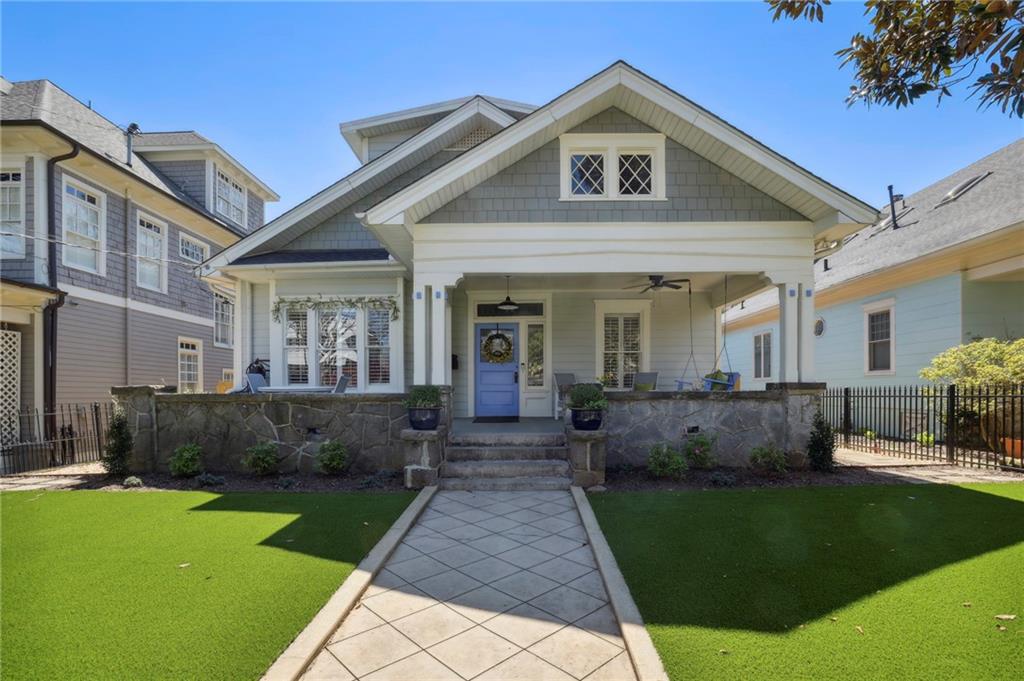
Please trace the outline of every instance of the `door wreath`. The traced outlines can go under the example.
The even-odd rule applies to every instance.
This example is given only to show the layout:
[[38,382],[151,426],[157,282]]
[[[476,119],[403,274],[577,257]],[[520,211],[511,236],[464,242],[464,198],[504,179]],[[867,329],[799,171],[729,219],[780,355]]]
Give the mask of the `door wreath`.
[[513,354],[513,346],[512,339],[506,334],[499,331],[495,331],[488,335],[483,341],[481,345],[481,353],[485,361],[498,364],[505,363],[511,359]]

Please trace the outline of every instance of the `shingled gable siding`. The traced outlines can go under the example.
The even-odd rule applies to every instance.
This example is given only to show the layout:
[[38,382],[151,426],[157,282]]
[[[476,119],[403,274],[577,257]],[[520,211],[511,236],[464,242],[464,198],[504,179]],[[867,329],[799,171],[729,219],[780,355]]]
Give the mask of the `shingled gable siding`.
[[453,151],[442,151],[377,190],[347,206],[332,217],[294,239],[279,250],[332,249],[353,249],[382,248],[380,244],[355,217],[355,213],[364,211],[387,197],[456,157],[460,153]]
[[34,256],[36,249],[36,242],[30,237],[35,234],[34,225],[34,165],[31,158],[27,158],[22,168],[24,222],[25,237],[24,242],[24,256],[18,256],[2,255],[0,267],[4,278],[31,283],[44,283],[35,281],[35,271]]
[[152,161],[148,162],[181,189],[186,194],[201,205],[206,206],[206,161],[202,159],[194,160],[172,160]]
[[367,142],[368,155],[367,162],[372,161],[424,129],[425,128],[413,128],[385,134],[369,138]]
[[264,201],[251,191],[247,191],[247,230],[251,232],[261,227],[264,223]]
[[[428,223],[578,222],[646,221],[651,222],[724,221],[769,221],[802,220],[806,218],[671,139],[666,141],[666,201],[623,201],[617,200],[577,202],[560,201],[560,150],[557,138],[437,210],[421,222]],[[571,133],[648,133],[657,131],[617,109],[610,108],[572,129]]]

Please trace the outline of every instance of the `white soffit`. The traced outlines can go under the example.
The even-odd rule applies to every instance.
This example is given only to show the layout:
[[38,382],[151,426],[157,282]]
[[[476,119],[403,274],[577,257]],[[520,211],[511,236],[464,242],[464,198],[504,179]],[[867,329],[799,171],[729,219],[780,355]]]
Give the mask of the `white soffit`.
[[210,272],[258,249],[264,251],[283,246],[304,232],[336,214],[350,204],[414,168],[428,158],[461,140],[470,133],[482,127],[496,132],[514,123],[515,119],[487,100],[476,96],[458,109],[412,137],[281,215],[204,263],[202,272]]
[[821,179],[668,88],[623,62],[617,62],[468,152],[368,210],[365,223],[375,225],[417,222],[474,186],[605,109],[615,107],[659,131],[812,220],[825,222],[841,214],[857,224],[871,224],[877,217],[876,209]]

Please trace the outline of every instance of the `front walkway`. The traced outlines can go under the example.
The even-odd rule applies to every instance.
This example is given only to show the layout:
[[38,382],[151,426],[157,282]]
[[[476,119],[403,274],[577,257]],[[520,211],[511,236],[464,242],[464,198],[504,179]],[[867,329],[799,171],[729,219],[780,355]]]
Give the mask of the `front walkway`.
[[307,671],[303,679],[419,681],[521,679],[560,681],[630,681],[636,678],[600,573],[569,491],[484,492],[439,491],[383,569]]
[[918,459],[839,448],[835,455],[836,463],[842,467],[863,468],[878,474],[898,479],[902,482],[928,484],[960,484],[986,482],[1024,482],[1024,476],[1018,473],[992,468],[973,468],[937,460]]

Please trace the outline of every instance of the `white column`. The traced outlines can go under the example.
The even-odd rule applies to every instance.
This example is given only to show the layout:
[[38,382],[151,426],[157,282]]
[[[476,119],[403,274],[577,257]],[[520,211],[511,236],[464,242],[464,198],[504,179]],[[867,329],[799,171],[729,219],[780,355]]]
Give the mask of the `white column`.
[[797,382],[799,378],[798,360],[799,356],[799,321],[798,317],[799,295],[799,284],[795,283],[778,284],[780,309],[779,326],[780,332],[779,355],[779,382]]
[[396,279],[396,290],[399,319],[391,322],[391,363],[392,371],[391,382],[393,390],[404,393],[406,384],[405,341],[405,325],[410,323],[406,316],[409,311],[405,307],[405,280],[401,276]]
[[252,299],[250,282],[238,280],[235,287],[236,294],[234,308],[233,366],[235,387],[245,384],[244,371],[249,362],[254,359],[251,355],[252,341]]
[[811,382],[815,381],[814,336],[815,312],[814,287],[813,283],[804,283],[800,284],[799,295],[799,356],[798,365],[799,381],[804,382]]
[[287,360],[284,347],[284,309],[281,319],[275,319],[273,313],[273,306],[277,297],[275,280],[271,280],[269,284],[268,307],[269,331],[269,347],[271,368],[270,375],[270,385],[276,387],[286,385],[287,367]]
[[413,315],[412,319],[413,329],[413,357],[414,361],[413,382],[417,385],[427,384],[427,364],[428,360],[427,351],[427,288],[426,281],[419,277],[415,277],[413,287]]
[[431,385],[447,385],[447,367],[451,365],[446,356],[447,348],[447,335],[449,311],[448,300],[448,290],[443,282],[435,281],[431,288],[431,336],[430,340],[431,360],[430,364],[431,372]]

